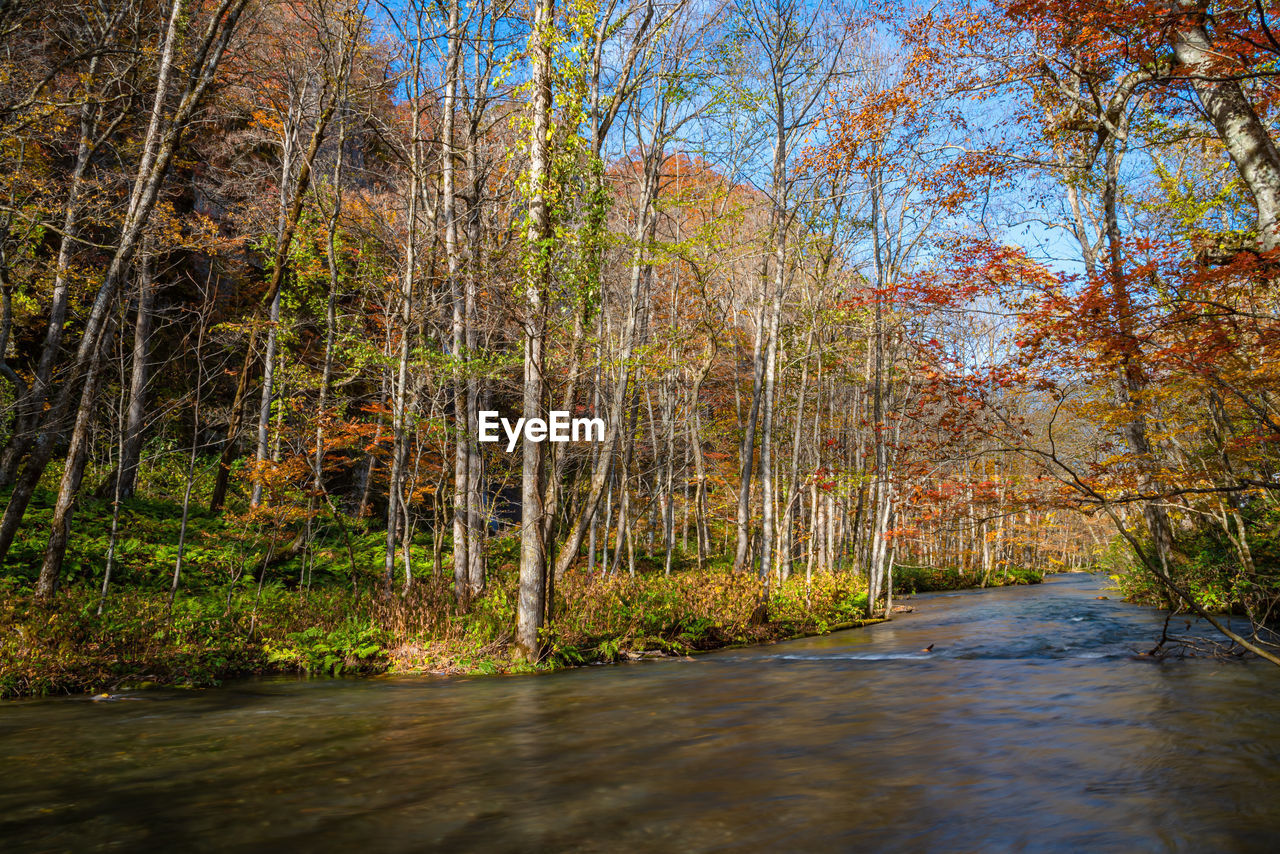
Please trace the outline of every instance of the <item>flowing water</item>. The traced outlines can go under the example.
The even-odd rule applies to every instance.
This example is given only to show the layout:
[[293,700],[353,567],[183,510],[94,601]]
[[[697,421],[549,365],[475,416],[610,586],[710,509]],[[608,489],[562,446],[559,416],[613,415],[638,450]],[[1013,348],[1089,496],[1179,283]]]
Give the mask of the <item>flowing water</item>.
[[1190,659],[1155,661],[1134,656],[1158,639],[1163,619],[1157,612],[1106,599],[1100,580],[1074,575],[1036,586],[916,597],[916,612],[868,629],[699,657],[508,678],[260,681],[200,692],[142,692],[112,703],[72,699],[8,703],[0,707],[0,849],[14,851],[119,849],[129,851],[702,851],[1280,851],[1280,670],[1264,663]]

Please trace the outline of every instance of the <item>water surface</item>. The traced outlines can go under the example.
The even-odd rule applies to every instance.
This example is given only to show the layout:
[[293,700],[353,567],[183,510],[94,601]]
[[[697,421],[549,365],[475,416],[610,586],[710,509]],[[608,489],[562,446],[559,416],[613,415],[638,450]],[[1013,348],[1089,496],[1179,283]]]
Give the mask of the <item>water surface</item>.
[[1280,851],[1280,669],[1264,663],[1136,659],[1158,639],[1163,617],[1154,611],[1104,599],[1100,580],[1074,575],[1031,587],[919,596],[915,612],[868,629],[700,657],[509,678],[264,681],[199,692],[143,692],[109,704],[64,699],[0,704],[0,849],[16,851],[654,851]]

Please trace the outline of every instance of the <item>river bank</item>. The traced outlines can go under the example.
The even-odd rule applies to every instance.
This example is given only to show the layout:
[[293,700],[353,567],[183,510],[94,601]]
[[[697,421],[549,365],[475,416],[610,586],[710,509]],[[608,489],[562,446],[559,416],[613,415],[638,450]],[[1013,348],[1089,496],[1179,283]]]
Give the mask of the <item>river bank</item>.
[[[505,674],[702,651],[785,640],[870,624],[862,580],[852,572],[816,576],[808,586],[800,575],[768,591],[754,575],[714,571],[599,577],[570,572],[559,586],[556,617],[544,660],[533,665],[515,660],[508,647],[514,621],[515,577],[509,570],[464,612],[455,605],[448,580],[438,576],[419,579],[407,597],[332,585],[310,590],[251,584],[178,595],[171,610],[165,590],[112,589],[98,614],[100,592],[83,585],[63,591],[50,603],[42,603],[13,579],[0,579],[0,697],[113,692],[139,686],[205,687],[247,675]],[[992,579],[996,583],[1023,583],[1039,579],[1016,573]],[[954,583],[954,579],[934,574],[922,581]]]
[[133,851],[307,850],[594,851],[924,850],[931,851],[1270,851],[1280,822],[1272,791],[1280,784],[1280,712],[1274,703],[1280,672],[1264,662],[1142,657],[1162,631],[1163,613],[1110,598],[1102,577],[1052,576],[1041,585],[927,594],[911,600],[914,612],[865,629],[629,667],[596,667],[501,679],[238,680],[217,691],[132,691],[116,702],[26,701],[0,704],[0,837],[16,850],[76,850],[95,839]]

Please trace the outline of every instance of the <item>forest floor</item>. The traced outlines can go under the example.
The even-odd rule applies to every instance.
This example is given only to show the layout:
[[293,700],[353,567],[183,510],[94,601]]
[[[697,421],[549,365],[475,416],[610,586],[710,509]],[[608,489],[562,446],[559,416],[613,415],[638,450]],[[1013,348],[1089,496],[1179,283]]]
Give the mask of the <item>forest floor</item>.
[[[751,573],[734,574],[721,563],[699,572],[683,553],[673,574],[664,576],[660,557],[637,560],[637,575],[570,572],[557,584],[555,612],[542,660],[533,665],[516,660],[510,649],[516,597],[516,540],[502,537],[488,543],[489,581],[486,591],[463,610],[454,600],[447,556],[436,561],[429,536],[415,543],[415,582],[407,594],[387,592],[381,579],[381,532],[326,531],[310,555],[290,555],[287,544],[298,539],[285,529],[265,534],[259,521],[196,514],[187,534],[179,592],[170,606],[169,591],[177,551],[179,511],[165,502],[134,501],[121,516],[112,582],[103,598],[102,581],[111,518],[105,503],[87,502],[78,517],[63,588],[49,604],[37,601],[32,592],[45,525],[40,504],[28,517],[0,579],[0,697],[109,692],[145,686],[209,686],[234,677],[275,674],[326,676],[393,673],[468,674],[516,673],[630,659],[685,654],[730,646],[778,641],[879,622],[868,618],[864,580],[853,571],[817,575],[807,585],[802,572],[769,589]],[[982,578],[944,570],[902,569],[896,588],[901,593],[980,586]],[[989,586],[1040,581],[1039,574],[1009,571],[987,580]],[[284,553],[284,561],[263,556]]]

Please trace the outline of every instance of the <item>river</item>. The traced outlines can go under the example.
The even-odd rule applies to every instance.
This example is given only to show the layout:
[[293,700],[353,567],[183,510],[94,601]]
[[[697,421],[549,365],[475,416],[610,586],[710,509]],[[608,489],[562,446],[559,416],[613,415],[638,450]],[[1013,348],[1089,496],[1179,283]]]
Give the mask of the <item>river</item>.
[[487,851],[1260,851],[1280,850],[1280,670],[1264,663],[1192,659],[1153,661],[1134,657],[1159,637],[1162,615],[1109,598],[1097,578],[1065,575],[1039,586],[916,596],[915,612],[867,629],[695,657],[509,678],[255,681],[199,692],[141,692],[110,703],[67,698],[0,705],[0,849],[12,851]]

